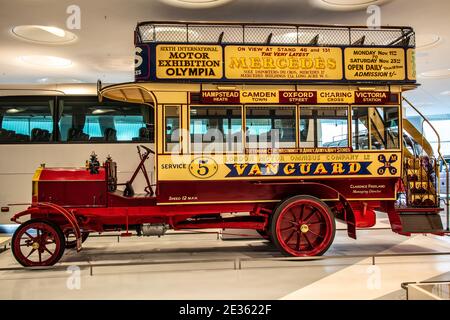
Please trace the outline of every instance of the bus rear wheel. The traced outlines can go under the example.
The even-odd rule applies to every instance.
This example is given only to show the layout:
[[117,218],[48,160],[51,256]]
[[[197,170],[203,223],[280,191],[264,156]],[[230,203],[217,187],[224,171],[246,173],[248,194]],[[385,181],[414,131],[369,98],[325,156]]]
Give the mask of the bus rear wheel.
[[12,252],[17,261],[23,266],[28,267],[47,266],[51,266],[58,262],[65,250],[65,237],[59,226],[54,223],[53,222],[41,219],[32,219],[21,224],[14,233],[12,240]]
[[284,255],[291,256],[314,256],[321,255],[326,252],[334,240],[336,227],[334,217],[330,209],[324,202],[317,198],[310,196],[303,195],[301,196],[295,196],[286,200],[277,207],[274,213],[271,225],[271,232],[273,241],[277,247]]

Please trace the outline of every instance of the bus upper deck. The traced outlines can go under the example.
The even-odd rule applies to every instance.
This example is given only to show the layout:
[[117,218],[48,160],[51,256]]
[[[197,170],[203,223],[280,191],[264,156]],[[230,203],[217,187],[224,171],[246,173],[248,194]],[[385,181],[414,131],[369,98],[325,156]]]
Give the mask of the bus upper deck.
[[136,58],[135,81],[243,82],[314,83],[395,83],[400,84],[415,83],[415,33],[411,27],[386,27],[376,28],[341,26],[322,26],[306,25],[239,23],[183,23],[146,22],[138,24],[135,32]]

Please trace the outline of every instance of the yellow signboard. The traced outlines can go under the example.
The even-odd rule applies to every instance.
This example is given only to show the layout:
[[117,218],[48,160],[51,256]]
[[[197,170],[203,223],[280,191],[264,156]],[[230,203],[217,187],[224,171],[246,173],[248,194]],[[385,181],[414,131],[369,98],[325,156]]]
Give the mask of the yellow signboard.
[[274,80],[278,79],[287,80],[339,80],[343,79],[342,54],[341,48],[314,47],[297,47],[267,46],[225,46],[225,76],[229,79],[245,79]]
[[346,90],[322,90],[317,92],[317,103],[322,104],[338,103],[353,104],[355,100],[354,93],[354,91]]
[[405,80],[406,75],[405,66],[405,51],[401,48],[369,48],[345,48],[345,75],[347,80],[383,80],[392,81]]
[[279,103],[279,91],[277,90],[243,90],[245,91],[240,91],[240,102],[245,104],[246,103]]
[[416,80],[416,68],[415,57],[416,57],[414,49],[408,49],[407,51],[407,55],[408,73],[408,80]]
[[304,154],[253,154],[229,155],[158,155],[158,181],[217,180],[280,179],[329,179],[338,178],[399,177],[401,170],[400,153],[390,153],[348,153]]
[[165,44],[156,46],[156,76],[160,79],[220,79],[223,77],[222,54],[222,47],[214,45],[179,45]]

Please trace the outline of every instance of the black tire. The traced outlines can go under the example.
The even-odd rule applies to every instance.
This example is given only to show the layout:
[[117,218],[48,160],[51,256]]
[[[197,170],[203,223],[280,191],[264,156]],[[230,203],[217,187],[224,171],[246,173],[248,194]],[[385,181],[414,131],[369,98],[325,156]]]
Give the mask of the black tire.
[[[68,249],[75,249],[76,247],[76,240],[68,240],[68,235],[66,235],[65,240],[66,238],[65,247]],[[87,240],[89,236],[89,232],[81,232],[81,240],[83,244],[86,240]]]
[[[61,258],[64,253],[65,249],[65,237],[60,227],[55,223],[51,221],[43,219],[30,219],[19,226],[14,233],[11,242],[11,250],[15,258],[22,266],[26,267],[37,266],[35,265],[30,265],[24,262],[23,256],[21,257],[21,253],[18,251],[20,246],[20,239],[17,238],[21,231],[28,228],[32,224],[40,223],[48,225],[49,227],[53,229],[57,237],[56,241],[58,241],[59,249],[54,252],[50,261],[47,263],[42,264],[42,266],[51,266],[58,262]],[[16,241],[19,241],[19,246],[18,247]]]
[[[273,214],[270,225],[270,234],[272,241],[282,254],[288,256],[312,256],[323,255],[330,247],[334,239],[336,230],[335,219],[333,214],[327,204],[318,198],[306,195],[300,195],[289,198],[278,205]],[[317,249],[313,249],[312,245],[311,255],[306,251],[296,250],[294,249],[290,250],[288,243],[293,235],[287,236],[288,240],[277,238],[281,235],[282,230],[288,228],[281,228],[281,221],[280,224],[280,232],[277,234],[277,223],[282,213],[287,215],[290,207],[294,205],[294,203],[302,203],[302,201],[308,203],[307,206],[314,209],[309,212],[312,215],[314,211],[318,217],[323,216],[324,222],[314,223],[315,224],[325,224],[325,230],[326,234],[323,238],[324,240],[317,247]],[[300,231],[301,225],[297,223],[299,229],[296,230],[297,227],[292,227],[292,233],[297,234],[297,238],[300,238],[304,231]],[[307,226],[305,229],[305,233],[311,232]],[[310,241],[306,239],[308,244],[311,245]],[[300,215],[301,217],[303,214],[303,210]],[[295,220],[291,223],[296,224]],[[308,238],[306,234],[303,237]]]

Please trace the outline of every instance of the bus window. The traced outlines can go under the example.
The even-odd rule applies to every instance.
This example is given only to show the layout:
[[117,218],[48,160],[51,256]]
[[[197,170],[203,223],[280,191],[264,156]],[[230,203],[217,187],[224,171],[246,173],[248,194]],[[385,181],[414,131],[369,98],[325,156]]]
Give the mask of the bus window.
[[310,148],[315,147],[348,147],[348,107],[336,106],[314,107],[300,106],[300,147]]
[[54,101],[54,97],[6,97],[0,99],[0,143],[6,143],[47,142],[52,141],[53,125]]
[[181,114],[179,106],[165,106],[164,111],[164,116],[165,138],[165,151],[171,153],[180,153],[181,150],[180,139],[181,132],[180,127],[180,114]]
[[399,149],[399,143],[398,110],[397,107],[369,107],[370,116],[371,122],[371,137],[372,149]]
[[144,105],[134,105],[109,101],[99,103],[96,97],[65,97],[59,99],[59,109],[60,117],[58,122],[61,141],[80,142],[86,141],[95,142],[138,141],[144,141],[149,142],[152,135],[148,128],[152,120],[153,113],[150,106]]
[[354,150],[369,150],[369,136],[368,113],[368,108],[364,107],[353,107],[352,110],[352,145]]
[[356,150],[376,150],[397,149],[399,148],[398,107],[352,107],[352,125],[353,147]]
[[190,128],[191,152],[202,152],[207,151],[212,153],[233,152],[238,152],[242,151],[242,126],[241,107],[231,107],[222,106],[218,107],[190,107]]
[[296,148],[296,107],[287,106],[283,107],[246,107],[246,140],[248,148]]

